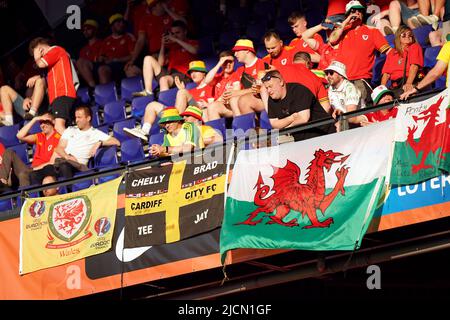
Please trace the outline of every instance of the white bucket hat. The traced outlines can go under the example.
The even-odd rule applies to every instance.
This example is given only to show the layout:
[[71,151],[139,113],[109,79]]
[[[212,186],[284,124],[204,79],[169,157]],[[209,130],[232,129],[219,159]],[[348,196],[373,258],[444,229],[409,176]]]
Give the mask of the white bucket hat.
[[332,70],[336,72],[342,76],[347,79],[346,70],[346,65],[338,61],[332,61],[331,64],[324,70]]

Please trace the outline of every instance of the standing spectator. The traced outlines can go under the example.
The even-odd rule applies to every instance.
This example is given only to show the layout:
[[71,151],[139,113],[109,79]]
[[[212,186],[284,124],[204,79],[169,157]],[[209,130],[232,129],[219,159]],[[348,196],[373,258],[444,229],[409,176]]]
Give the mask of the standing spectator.
[[[153,94],[153,80],[156,76],[160,86],[160,91],[165,91],[171,88],[174,84],[175,75],[186,82],[189,78],[187,74],[189,62],[196,59],[199,46],[198,41],[187,39],[187,29],[186,24],[182,21],[178,20],[173,22],[171,29],[169,34],[165,34],[161,39],[161,47],[157,61],[153,56],[145,56],[143,66],[144,90],[140,92],[134,93],[134,96],[147,96]],[[166,58],[166,49],[169,51]]]
[[[350,1],[346,7],[346,18],[340,27],[338,27],[333,35],[339,42],[339,52],[336,59],[346,65],[348,79],[354,83],[357,89],[361,92],[362,102],[361,108],[372,104],[370,95],[372,90],[369,84],[372,77],[372,70],[375,60],[375,54],[377,50],[381,53],[387,52],[390,48],[386,40],[378,30],[374,28],[370,28],[363,23],[365,7],[361,5],[359,1]],[[335,42],[335,39],[330,38],[330,41]]]
[[[61,136],[54,128],[55,119],[51,113],[46,113],[41,116],[33,118],[33,119],[21,128],[16,137],[21,141],[36,146],[34,152],[33,160],[31,165],[32,171],[30,174],[30,179],[32,184],[41,184],[44,177],[50,175],[47,166],[53,164],[51,160],[55,149],[58,145]],[[36,122],[39,122],[42,131],[35,134],[29,134],[29,132]]]
[[[71,116],[72,108],[76,100],[76,92],[74,82],[76,75],[69,55],[62,47],[56,46],[50,46],[47,40],[43,38],[37,38],[32,40],[29,46],[29,52],[33,55],[37,65],[40,68],[46,68],[48,72],[47,76],[48,92],[50,105],[49,109],[55,117],[55,128],[60,134],[65,130],[66,122],[71,120]],[[30,86],[34,85],[40,76],[35,76],[28,81]]]
[[[308,52],[311,56],[311,58],[314,63],[318,63],[320,60],[320,55],[315,52],[309,47],[307,43],[305,43],[302,37],[303,32],[307,30],[307,22],[306,18],[304,14],[299,12],[294,12],[288,17],[288,22],[296,36],[290,43],[289,46],[294,48],[295,52],[301,51]],[[319,34],[315,34],[313,38],[321,44],[323,43],[323,39]]]
[[65,130],[61,137],[58,145],[55,150],[54,157],[55,166],[59,168],[59,175],[67,179],[73,177],[74,173],[88,170],[87,166],[89,158],[93,157],[98,149],[103,146],[121,146],[118,140],[91,126],[92,113],[90,108],[86,106],[78,106],[75,112],[75,119],[76,125]]
[[99,64],[98,68],[99,82],[103,84],[110,82],[114,79],[117,81],[125,76],[130,77],[140,74],[140,70],[135,66],[127,64],[131,58],[135,43],[135,39],[133,35],[125,31],[126,29],[124,18],[122,14],[114,14],[109,19],[112,34],[103,41],[97,61]]
[[389,79],[391,83],[390,89],[401,89],[404,91],[408,91],[413,88],[414,82],[418,81],[419,70],[423,65],[424,60],[421,46],[417,42],[411,29],[405,26],[400,26],[395,35],[395,48],[389,52],[382,70],[382,74],[381,85],[387,85]]
[[334,61],[325,69],[325,73],[330,86],[328,90],[328,94],[331,106],[333,110],[333,118],[340,114],[356,110],[360,103],[360,93],[352,83],[347,80],[346,70],[346,66],[340,62]]
[[[336,59],[338,52],[339,43],[333,43],[329,40],[325,43],[317,41],[314,37],[317,33],[323,30],[329,31],[331,35],[335,27],[331,30],[322,24],[317,25],[303,32],[302,37],[306,44],[307,43],[309,47],[320,55],[320,60],[318,66],[318,70],[323,70],[328,67],[331,62]],[[334,36],[330,38],[335,38]]]
[[279,34],[273,31],[269,31],[263,36],[265,47],[268,53],[269,54],[261,59],[268,64],[273,66],[276,68],[287,65],[288,64],[292,64],[293,58],[295,52],[294,47],[284,46]]
[[77,61],[77,67],[79,72],[90,88],[93,89],[96,84],[94,77],[94,65],[98,58],[99,58],[102,47],[102,42],[98,37],[97,39],[98,24],[95,20],[89,19],[83,23],[82,31],[85,38],[88,42],[80,51],[79,58]]
[[45,79],[40,76],[34,76],[27,81],[27,86],[34,89],[33,90],[31,97],[24,98],[13,89],[7,85],[0,87],[0,99],[3,106],[5,120],[0,122],[0,126],[7,125],[13,125],[13,108],[19,116],[26,120],[30,120],[37,114],[40,107],[43,102],[46,88]]
[[[302,85],[295,83],[286,83],[277,69],[266,73],[266,75],[262,78],[262,82],[268,93],[268,97],[265,103],[267,107],[270,122],[273,128],[280,129],[295,126],[316,120],[330,118],[314,96],[307,88]],[[326,134],[335,132],[335,128],[333,124],[329,124],[293,134],[296,141],[310,138]]]

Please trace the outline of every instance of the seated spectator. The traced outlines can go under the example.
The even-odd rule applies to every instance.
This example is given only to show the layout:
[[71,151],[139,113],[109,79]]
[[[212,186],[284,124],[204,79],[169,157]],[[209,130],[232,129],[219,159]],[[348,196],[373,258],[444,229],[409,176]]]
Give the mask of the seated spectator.
[[[75,85],[78,79],[68,53],[61,46],[50,46],[48,40],[41,38],[36,38],[30,42],[29,51],[33,56],[38,67],[43,69],[47,69],[47,80],[49,101],[50,105],[49,109],[55,117],[55,128],[60,134],[65,130],[66,122],[71,120],[72,116],[72,109],[77,97],[76,92]],[[29,80],[31,87],[41,76],[35,76]]]
[[[158,80],[160,87],[160,91],[165,91],[171,88],[175,83],[175,77],[177,76],[184,82],[190,81],[187,73],[188,67],[190,61],[196,60],[199,46],[198,41],[187,39],[187,25],[182,21],[178,20],[173,22],[170,33],[164,34],[161,40],[161,47],[157,60],[152,56],[145,56],[143,66],[144,90],[140,92],[135,93],[134,96],[145,96],[153,94],[153,84],[152,84],[154,77]],[[166,49],[168,50],[167,56]]]
[[118,140],[91,126],[92,113],[90,108],[86,106],[80,106],[76,108],[75,117],[76,126],[67,128],[62,135],[53,155],[55,165],[59,170],[59,176],[63,177],[66,179],[71,178],[77,172],[89,170],[87,166],[89,159],[95,155],[97,150],[103,146],[121,146]]
[[333,110],[333,116],[335,119],[337,115],[355,110],[359,108],[361,96],[360,93],[352,83],[347,80],[346,67],[342,62],[334,61],[325,69],[325,73],[330,86],[328,90],[328,95],[331,106]]
[[367,13],[371,14],[367,19],[367,25],[373,27],[377,28],[383,35],[386,35],[385,30],[387,30],[389,34],[392,32],[391,25],[389,18],[389,7],[391,0],[374,0],[372,5],[367,8]]
[[[9,149],[5,149],[4,145],[0,141],[0,192],[6,192],[11,191],[10,184],[9,182],[12,174],[19,180],[19,186],[22,187],[28,186],[30,183],[29,178],[29,174],[30,170],[23,162],[20,158],[14,151]],[[12,188],[15,189],[15,186]]]
[[[366,126],[370,124],[387,120],[396,117],[398,110],[397,106],[392,106],[394,107],[388,109],[384,109],[366,114],[351,118],[353,123],[358,123],[362,126]],[[383,85],[380,85],[373,90],[372,95],[372,99],[374,102],[374,106],[380,105],[394,101],[394,92],[393,92]]]
[[164,141],[162,145],[155,144],[151,145],[149,151],[152,156],[159,157],[167,156],[173,154],[192,151],[194,148],[199,146],[200,132],[199,128],[194,123],[185,122],[178,112],[176,108],[172,107],[168,107],[163,110],[159,123],[166,131],[164,137]]
[[[261,80],[268,93],[268,97],[264,102],[268,111],[270,122],[274,129],[280,129],[295,126],[316,120],[330,118],[314,96],[305,86],[295,83],[286,83],[278,70],[268,71]],[[318,127],[293,134],[296,141],[310,138],[330,133],[336,132],[334,124],[329,124]]]
[[96,83],[95,79],[94,70],[94,66],[99,67],[95,63],[99,58],[102,47],[102,42],[98,37],[97,39],[98,24],[95,20],[89,19],[83,23],[82,31],[85,38],[88,42],[80,51],[79,58],[76,63],[78,71],[83,78],[91,89],[95,88]]
[[416,0],[412,0],[404,1],[395,0],[390,2],[388,11],[390,24],[384,27],[384,31],[385,35],[395,34],[402,22],[406,25],[412,29],[418,28],[422,25],[417,16],[419,15],[419,7]]
[[418,84],[414,86],[410,89],[404,92],[400,97],[400,99],[407,99],[410,95],[415,94],[420,92],[437,80],[437,79],[447,71],[447,79],[446,86],[449,87],[449,79],[450,73],[448,69],[450,58],[450,42],[447,42],[441,49],[436,59],[437,63],[435,65]]
[[131,58],[135,43],[135,39],[133,35],[126,32],[126,27],[123,15],[119,14],[114,14],[108,19],[111,27],[111,35],[103,40],[99,54],[97,58],[99,83],[103,84],[111,82],[113,80],[117,81],[125,76],[129,77],[138,75],[142,72],[135,66],[131,66],[127,64]]
[[391,82],[390,89],[399,89],[403,91],[408,91],[412,89],[415,83],[419,82],[419,69],[423,67],[424,62],[422,48],[417,42],[411,29],[405,26],[400,26],[395,35],[395,48],[388,53],[382,71],[381,85],[387,85],[389,79]]
[[[53,162],[51,161],[55,148],[58,146],[61,135],[54,129],[54,124],[55,120],[53,115],[50,113],[46,113],[41,116],[33,118],[33,119],[21,128],[17,135],[17,137],[20,141],[35,145],[36,146],[31,166],[32,170],[30,173],[30,179],[32,184],[41,184],[44,177],[48,176],[48,169],[44,168],[49,165],[52,167]],[[36,122],[40,123],[41,132],[34,134],[29,134],[29,132]]]
[[203,112],[199,107],[195,106],[188,106],[184,112],[180,114],[183,117],[185,122],[190,122],[195,124],[200,130],[201,138],[199,142],[199,147],[203,148],[215,143],[219,143],[223,141],[223,136],[211,127],[203,123]]
[[293,58],[295,51],[293,47],[288,46],[284,46],[279,34],[273,31],[269,31],[263,36],[265,47],[268,53],[269,54],[261,59],[268,64],[276,68],[287,65],[288,64],[292,64]]
[[[318,63],[320,60],[320,55],[318,54],[309,47],[307,43],[305,43],[302,37],[303,32],[307,30],[307,22],[306,17],[303,13],[297,12],[293,12],[288,18],[288,22],[296,36],[290,43],[289,46],[294,48],[294,52],[303,51],[308,52],[311,56],[313,63]],[[319,34],[315,34],[314,39],[320,43],[323,43],[323,39]]]
[[0,99],[3,106],[4,114],[4,120],[0,122],[0,126],[6,125],[8,126],[13,125],[13,107],[17,114],[26,120],[31,120],[37,113],[44,99],[46,87],[45,79],[39,76],[31,77],[27,82],[27,86],[34,89],[31,97],[24,98],[13,89],[7,85],[0,87]]
[[[213,87],[205,83],[206,67],[203,61],[191,61],[188,73],[192,79],[198,86],[189,90],[185,90],[185,85],[176,75],[175,79],[175,83],[178,88],[175,104],[175,106],[179,113],[184,111],[189,104],[199,106],[202,108],[206,108],[207,104],[212,97]],[[147,141],[150,130],[158,115],[165,107],[162,103],[153,101],[146,106],[143,120],[143,124],[141,128],[123,128],[124,132]]]

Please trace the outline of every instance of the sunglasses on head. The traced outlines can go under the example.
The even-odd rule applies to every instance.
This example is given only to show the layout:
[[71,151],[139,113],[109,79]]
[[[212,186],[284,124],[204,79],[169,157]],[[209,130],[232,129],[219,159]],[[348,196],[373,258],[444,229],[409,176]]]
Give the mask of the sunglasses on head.
[[269,74],[267,74],[262,78],[261,79],[262,82],[266,82],[272,80],[270,79],[275,78],[280,79],[280,77],[267,73]]

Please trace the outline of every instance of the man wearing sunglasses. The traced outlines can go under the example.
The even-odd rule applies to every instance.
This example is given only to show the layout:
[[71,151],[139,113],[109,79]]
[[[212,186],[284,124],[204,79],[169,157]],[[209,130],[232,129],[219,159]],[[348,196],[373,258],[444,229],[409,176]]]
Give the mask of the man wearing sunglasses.
[[341,26],[336,29],[330,42],[335,43],[339,43],[339,51],[335,59],[346,65],[348,78],[356,87],[361,92],[362,102],[361,107],[370,106],[372,103],[370,95],[372,91],[370,85],[372,77],[372,71],[375,60],[376,51],[383,53],[387,53],[391,48],[383,36],[378,29],[369,27],[363,23],[364,19],[365,7],[358,1],[350,1],[346,6],[346,18]]
[[[302,85],[297,83],[286,83],[279,71],[273,70],[268,72],[261,80],[267,91],[268,97],[264,102],[267,109],[271,125],[274,129],[279,129],[291,127],[307,123],[313,121],[330,117],[320,104],[316,98],[309,89]],[[329,124],[318,127],[293,134],[295,140],[297,141],[335,132],[335,128],[333,124]]]
[[[17,134],[17,138],[21,141],[36,146],[31,166],[32,170],[30,173],[31,184],[41,184],[45,177],[51,175],[51,176],[56,175],[54,168],[50,163],[53,153],[59,142],[61,135],[55,130],[54,126],[55,118],[51,113],[47,112],[41,116],[35,117],[25,125],[22,128]],[[31,135],[30,131],[37,122],[41,130],[42,131]]]

